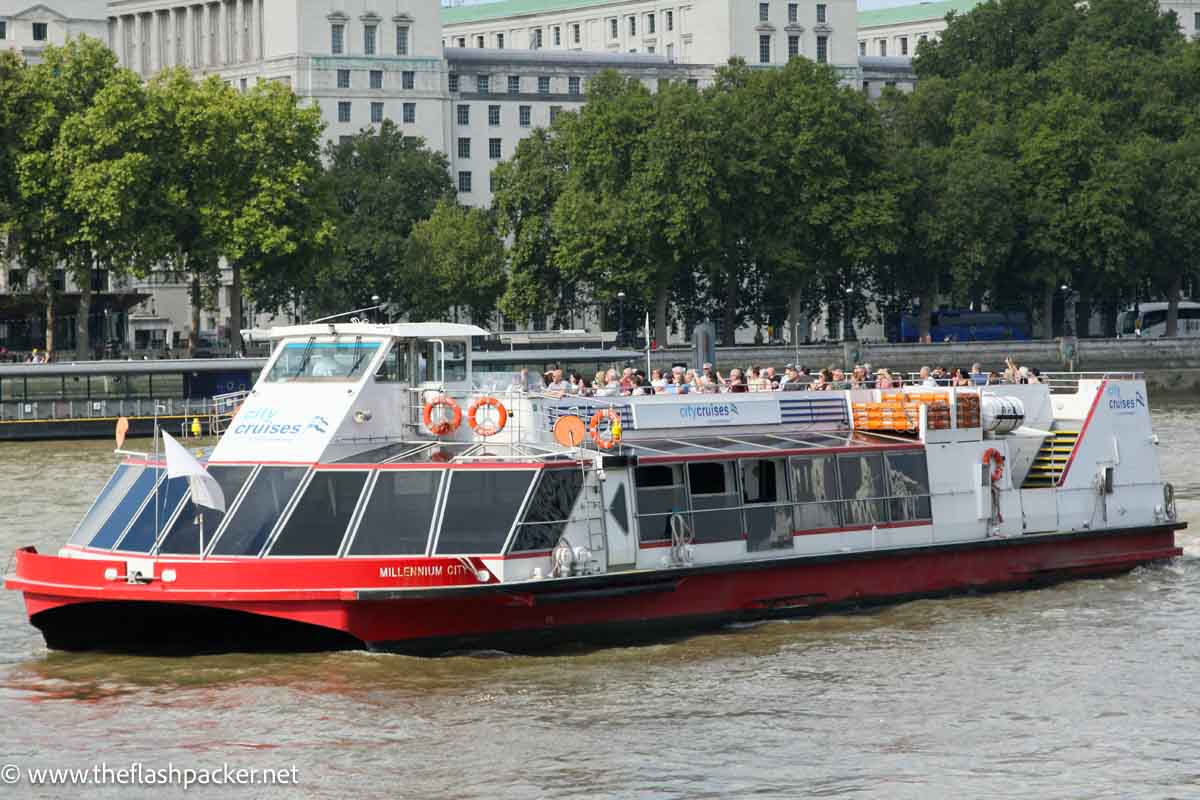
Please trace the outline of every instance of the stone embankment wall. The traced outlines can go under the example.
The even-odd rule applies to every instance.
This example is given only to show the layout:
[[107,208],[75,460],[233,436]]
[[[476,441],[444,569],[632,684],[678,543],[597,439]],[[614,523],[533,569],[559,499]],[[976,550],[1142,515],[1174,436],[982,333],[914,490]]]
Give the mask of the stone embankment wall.
[[[818,369],[829,366],[850,366],[865,364],[901,372],[914,372],[924,365],[968,368],[977,361],[987,370],[1003,371],[1006,358],[1012,358],[1017,364],[1038,368],[1044,372],[1084,372],[1135,371],[1144,372],[1150,388],[1171,391],[1200,391],[1200,341],[1199,337],[1166,339],[1062,339],[1047,341],[981,342],[952,342],[929,344],[901,344],[858,342],[841,342],[793,347],[722,347],[717,349],[717,366],[722,370],[753,365],[782,367],[785,363],[796,363]],[[668,367],[678,362],[694,366],[692,350],[676,348],[652,352],[651,363],[654,367]]]

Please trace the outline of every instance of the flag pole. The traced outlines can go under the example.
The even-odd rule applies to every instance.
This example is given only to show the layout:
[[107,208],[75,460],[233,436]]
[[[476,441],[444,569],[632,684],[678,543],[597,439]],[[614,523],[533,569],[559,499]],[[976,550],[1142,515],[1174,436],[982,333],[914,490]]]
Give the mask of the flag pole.
[[647,379],[649,381],[652,373],[651,366],[651,350],[650,327],[650,316],[647,311],[645,318],[645,337],[646,359],[647,369],[646,373]]

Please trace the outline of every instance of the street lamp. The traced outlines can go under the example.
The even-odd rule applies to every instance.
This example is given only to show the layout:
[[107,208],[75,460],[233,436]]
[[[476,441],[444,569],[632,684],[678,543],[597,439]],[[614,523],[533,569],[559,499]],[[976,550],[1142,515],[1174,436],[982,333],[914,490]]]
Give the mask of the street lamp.
[[378,316],[381,299],[379,295],[372,295],[371,300],[374,306],[372,310],[372,321],[378,324]]
[[624,325],[623,308],[626,294],[623,290],[617,293],[618,305],[618,327],[616,341],[616,345],[619,347],[623,346],[624,338]]
[[1067,284],[1061,284],[1060,289],[1064,297],[1064,325],[1063,330],[1064,336],[1069,338],[1076,336],[1075,304],[1078,294]]

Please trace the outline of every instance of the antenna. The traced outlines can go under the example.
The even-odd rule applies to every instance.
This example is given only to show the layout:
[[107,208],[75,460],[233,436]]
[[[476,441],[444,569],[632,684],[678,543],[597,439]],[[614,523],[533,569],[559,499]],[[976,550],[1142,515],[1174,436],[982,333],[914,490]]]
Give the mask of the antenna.
[[307,324],[315,324],[335,319],[360,313],[360,312],[381,310],[385,305],[379,302],[379,296],[373,296],[372,300],[376,301],[376,305],[361,308],[324,317],[309,321]]

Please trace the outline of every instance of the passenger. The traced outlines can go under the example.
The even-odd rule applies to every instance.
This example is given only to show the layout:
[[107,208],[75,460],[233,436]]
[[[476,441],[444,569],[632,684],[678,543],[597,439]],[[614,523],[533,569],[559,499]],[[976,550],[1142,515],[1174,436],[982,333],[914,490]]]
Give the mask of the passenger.
[[880,367],[875,376],[875,387],[881,390],[892,389],[892,380],[889,371],[885,368]]
[[732,393],[745,393],[749,391],[749,386],[741,369],[735,368],[731,371],[729,380],[728,391]]
[[1002,383],[1003,381],[1002,375],[997,371],[994,370],[989,373],[988,378],[988,385],[997,385]]
[[591,391],[591,396],[596,396],[599,391],[603,389],[606,385],[605,371],[601,370],[596,372],[595,376],[592,382]]
[[1033,384],[1038,384],[1043,383],[1039,369],[1035,367],[1030,367],[1028,373],[1028,383]]
[[684,371],[673,372],[673,383],[668,387],[671,393],[683,395],[689,393],[690,388]]
[[765,391],[769,391],[773,388],[771,382],[766,376],[765,371],[760,367],[756,365],[751,367],[749,385],[750,391],[758,392]]
[[852,371],[850,378],[850,388],[855,389],[863,389],[868,388],[867,372],[865,368],[861,366],[855,366]]
[[982,366],[979,362],[975,362],[972,366],[969,376],[971,381],[975,385],[986,385],[988,382],[988,374],[982,370]]
[[635,370],[631,367],[624,367],[619,383],[622,394],[628,394],[631,392],[634,385],[633,378]]
[[931,375],[939,386],[945,386],[950,385],[951,381],[950,377],[944,367],[938,365],[932,370]]
[[596,396],[610,397],[622,395],[622,388],[615,369],[610,369],[604,374],[602,388],[597,390]]
[[966,373],[960,368],[954,368],[950,378],[950,385],[954,387],[963,387],[971,385],[971,383]]
[[689,393],[699,393],[702,389],[699,375],[698,375],[695,370],[688,369],[685,375],[685,381],[689,388]]
[[569,384],[563,380],[563,372],[560,368],[547,373],[548,379],[545,389],[547,393],[559,396],[563,396],[569,392]]
[[829,390],[833,380],[833,376],[831,371],[827,369],[822,369],[817,375],[810,387],[811,390],[818,391],[822,391]]
[[772,385],[771,389],[778,389],[781,382],[781,377],[777,375],[774,366],[770,366],[766,368],[766,378]]
[[830,388],[834,390],[842,390],[851,388],[851,383],[843,370],[839,368],[834,368],[832,376],[832,384]]
[[932,375],[930,367],[926,366],[922,366],[920,370],[919,377],[920,385],[924,387],[933,388],[937,388],[938,384],[936,378]]
[[664,376],[662,370],[658,369],[653,369],[651,375],[651,384],[658,393],[665,390],[668,384],[668,380]]
[[801,391],[812,387],[812,383],[805,383],[802,379],[801,374],[794,365],[789,364],[786,368],[785,374],[780,383],[780,390],[785,391]]

